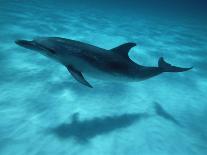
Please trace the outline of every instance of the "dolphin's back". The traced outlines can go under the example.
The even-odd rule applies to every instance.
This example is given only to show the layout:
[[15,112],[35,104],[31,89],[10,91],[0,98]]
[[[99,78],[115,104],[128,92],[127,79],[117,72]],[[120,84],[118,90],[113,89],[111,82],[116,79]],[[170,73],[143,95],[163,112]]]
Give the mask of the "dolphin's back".
[[57,37],[48,37],[48,40],[55,43],[55,45],[62,48],[62,49],[66,49],[68,51],[80,51],[78,52],[86,50],[92,52],[105,52],[106,50],[102,48],[92,45],[78,41],[70,39],[63,38]]

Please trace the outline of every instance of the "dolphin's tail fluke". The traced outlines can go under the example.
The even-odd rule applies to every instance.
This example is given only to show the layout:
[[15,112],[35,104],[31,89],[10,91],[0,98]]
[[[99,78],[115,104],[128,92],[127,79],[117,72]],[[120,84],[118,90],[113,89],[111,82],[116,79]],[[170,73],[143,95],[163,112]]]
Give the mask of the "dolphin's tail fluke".
[[165,61],[163,57],[161,57],[158,62],[158,65],[160,69],[164,72],[182,72],[187,71],[193,68],[193,67],[188,68],[184,68],[173,66]]

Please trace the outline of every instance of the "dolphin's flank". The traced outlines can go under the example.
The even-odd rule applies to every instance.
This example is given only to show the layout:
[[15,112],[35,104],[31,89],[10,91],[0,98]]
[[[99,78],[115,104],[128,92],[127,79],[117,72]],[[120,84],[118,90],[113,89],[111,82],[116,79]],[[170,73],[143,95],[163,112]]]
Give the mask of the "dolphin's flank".
[[101,48],[85,43],[73,40],[57,37],[41,37],[35,39],[31,41],[23,40],[19,40],[15,41],[15,43],[25,48],[37,51],[42,54],[57,61],[65,66],[73,77],[79,82],[84,85],[92,88],[92,85],[85,79],[85,75],[98,79],[102,80],[128,81],[133,82],[145,80],[160,74],[164,72],[183,72],[192,69],[192,67],[188,68],[177,67],[169,64],[161,57],[158,62],[158,67],[148,67],[140,65],[135,63],[128,57],[128,51],[137,44],[133,43],[126,43],[119,46],[115,48],[109,50]]

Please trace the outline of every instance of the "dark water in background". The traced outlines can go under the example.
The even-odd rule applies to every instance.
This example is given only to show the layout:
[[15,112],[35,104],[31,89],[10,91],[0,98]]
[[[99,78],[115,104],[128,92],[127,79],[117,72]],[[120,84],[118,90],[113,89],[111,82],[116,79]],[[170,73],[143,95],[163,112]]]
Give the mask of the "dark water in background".
[[[37,1],[16,0],[10,1],[0,0],[0,93],[0,155],[45,155],[50,154],[59,155],[93,155],[133,155],[137,154],[144,155],[207,155],[207,105],[206,101],[207,93],[206,71],[207,61],[207,34],[206,11],[206,2],[202,0],[164,1],[159,0],[119,1],[86,1],[80,0],[62,1],[49,0]],[[156,66],[159,57],[164,56],[167,61],[180,66],[194,66],[193,70],[188,72],[175,74],[164,74],[146,81],[135,83],[115,83],[90,80],[95,88],[89,89],[79,84],[70,76],[65,68],[55,62],[36,53],[19,47],[13,43],[15,39],[31,39],[37,36],[57,36],[75,39],[108,49],[115,47],[126,42],[135,42],[139,45],[131,50],[129,55],[135,62],[149,66]]]

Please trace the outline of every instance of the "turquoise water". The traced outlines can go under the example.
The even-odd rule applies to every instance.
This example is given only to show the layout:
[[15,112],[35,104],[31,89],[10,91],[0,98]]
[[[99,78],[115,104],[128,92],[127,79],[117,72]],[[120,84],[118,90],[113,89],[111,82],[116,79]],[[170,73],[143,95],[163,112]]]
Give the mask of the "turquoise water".
[[[126,9],[120,8],[112,9],[105,6],[101,9],[97,7],[80,2],[75,3],[51,1],[8,1],[0,0],[0,62],[1,66],[0,79],[0,155],[7,155],[82,155],[137,155],[207,155],[207,105],[206,101],[207,93],[206,71],[207,61],[207,26],[202,17],[170,17],[153,14],[142,14],[134,7]],[[71,77],[66,68],[50,59],[32,51],[19,47],[13,42],[17,39],[31,39],[38,36],[58,36],[77,40],[108,49],[113,48],[125,42],[136,42],[137,46],[129,53],[131,59],[140,64],[148,66],[157,66],[158,59],[162,56],[169,62],[175,65],[187,67],[194,66],[193,70],[182,73],[166,73],[142,82],[133,83],[105,82],[97,80],[90,80],[94,87],[90,89],[81,85]]]

